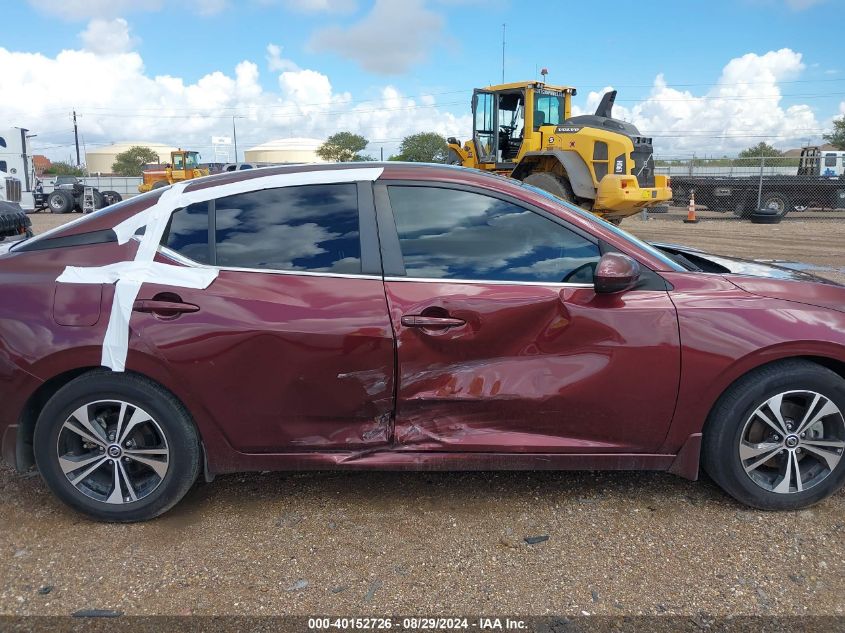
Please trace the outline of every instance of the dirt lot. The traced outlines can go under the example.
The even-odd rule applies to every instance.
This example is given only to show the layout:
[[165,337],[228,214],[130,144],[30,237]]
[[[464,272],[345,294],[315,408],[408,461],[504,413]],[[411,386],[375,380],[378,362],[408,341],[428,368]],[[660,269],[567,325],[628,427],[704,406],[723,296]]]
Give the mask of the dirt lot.
[[[0,614],[69,614],[82,609],[109,609],[132,614],[473,614],[789,614],[845,615],[845,492],[812,509],[794,513],[755,512],[732,501],[706,479],[695,483],[659,473],[366,473],[254,474],[222,477],[213,483],[198,485],[180,505],[159,520],[139,525],[105,525],[93,523],[59,505],[33,473],[18,475],[3,467],[0,478]],[[725,254],[804,262],[823,268],[822,273],[845,282],[845,220],[825,222],[790,220],[775,228],[728,221],[706,221],[690,227],[671,215],[648,221],[626,220],[623,227],[647,239],[690,244]],[[34,216],[36,231],[68,216]],[[545,536],[549,538],[530,545],[525,538]]]

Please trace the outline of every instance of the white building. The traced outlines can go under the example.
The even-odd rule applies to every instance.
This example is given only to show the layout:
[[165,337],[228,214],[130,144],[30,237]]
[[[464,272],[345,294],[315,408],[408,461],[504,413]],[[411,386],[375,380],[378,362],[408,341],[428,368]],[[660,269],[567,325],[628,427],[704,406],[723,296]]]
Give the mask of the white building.
[[148,148],[159,155],[159,162],[163,164],[171,161],[171,152],[179,149],[159,143],[142,141],[128,141],[115,144],[110,146],[93,149],[86,152],[86,166],[89,174],[108,174],[113,172],[112,167],[118,154],[122,153],[135,146],[139,146]]
[[244,151],[244,162],[251,163],[314,163],[325,162],[317,156],[316,151],[322,144],[322,140],[310,138],[287,138],[270,141]]

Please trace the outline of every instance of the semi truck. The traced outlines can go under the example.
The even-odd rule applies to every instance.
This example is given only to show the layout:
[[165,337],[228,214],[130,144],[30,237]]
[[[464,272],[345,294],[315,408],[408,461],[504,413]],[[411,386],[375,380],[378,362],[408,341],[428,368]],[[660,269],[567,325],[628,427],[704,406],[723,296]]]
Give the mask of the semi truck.
[[32,175],[30,169],[27,129],[11,128],[7,130],[0,130],[0,243],[32,236],[31,223],[25,209],[33,209]]
[[827,151],[815,146],[802,148],[796,175],[714,176],[678,175],[673,173],[671,178],[674,203],[685,207],[693,193],[696,205],[704,205],[712,211],[733,213],[741,217],[749,217],[759,207],[779,217],[784,217],[793,210],[820,209],[824,210],[845,209],[845,151]]

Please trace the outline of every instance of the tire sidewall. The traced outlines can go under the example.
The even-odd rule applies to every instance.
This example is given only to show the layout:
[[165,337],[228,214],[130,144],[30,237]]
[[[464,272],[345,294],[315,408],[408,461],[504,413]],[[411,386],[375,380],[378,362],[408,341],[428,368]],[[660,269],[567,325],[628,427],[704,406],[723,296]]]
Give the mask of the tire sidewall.
[[788,372],[781,376],[763,381],[747,389],[738,399],[729,414],[733,419],[719,439],[717,451],[720,456],[729,455],[727,460],[722,459],[721,476],[725,478],[724,484],[743,502],[761,509],[799,509],[815,504],[839,490],[845,482],[845,458],[841,459],[832,473],[822,482],[803,492],[786,494],[770,492],[755,484],[745,472],[739,456],[740,439],[746,422],[757,408],[772,396],[788,391],[815,391],[832,400],[839,408],[841,412],[845,412],[845,383],[834,375],[828,376],[826,371],[818,372],[807,369],[800,377]]
[[[198,437],[184,410],[171,398],[163,397],[146,383],[107,373],[97,373],[98,380],[73,381],[58,391],[43,409],[37,421],[33,440],[36,463],[45,482],[60,499],[76,510],[100,520],[127,522],[149,519],[163,513],[181,499],[196,479],[199,469]],[[112,505],[89,498],[75,488],[63,473],[59,465],[57,451],[57,440],[64,421],[81,405],[99,400],[122,400],[142,408],[158,423],[165,436],[170,453],[170,463],[165,477],[155,490],[142,500],[128,504]]]

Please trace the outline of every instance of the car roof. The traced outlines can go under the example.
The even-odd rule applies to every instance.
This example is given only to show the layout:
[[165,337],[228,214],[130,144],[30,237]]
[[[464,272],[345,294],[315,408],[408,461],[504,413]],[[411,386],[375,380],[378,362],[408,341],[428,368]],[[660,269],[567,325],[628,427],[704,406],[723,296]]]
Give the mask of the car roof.
[[194,191],[267,176],[294,173],[372,168],[380,168],[384,170],[380,179],[457,180],[468,183],[475,182],[488,185],[492,182],[507,182],[504,178],[478,170],[449,165],[432,163],[416,163],[393,161],[377,162],[318,163],[310,164],[282,165],[218,173],[195,180],[186,187],[186,191]]

